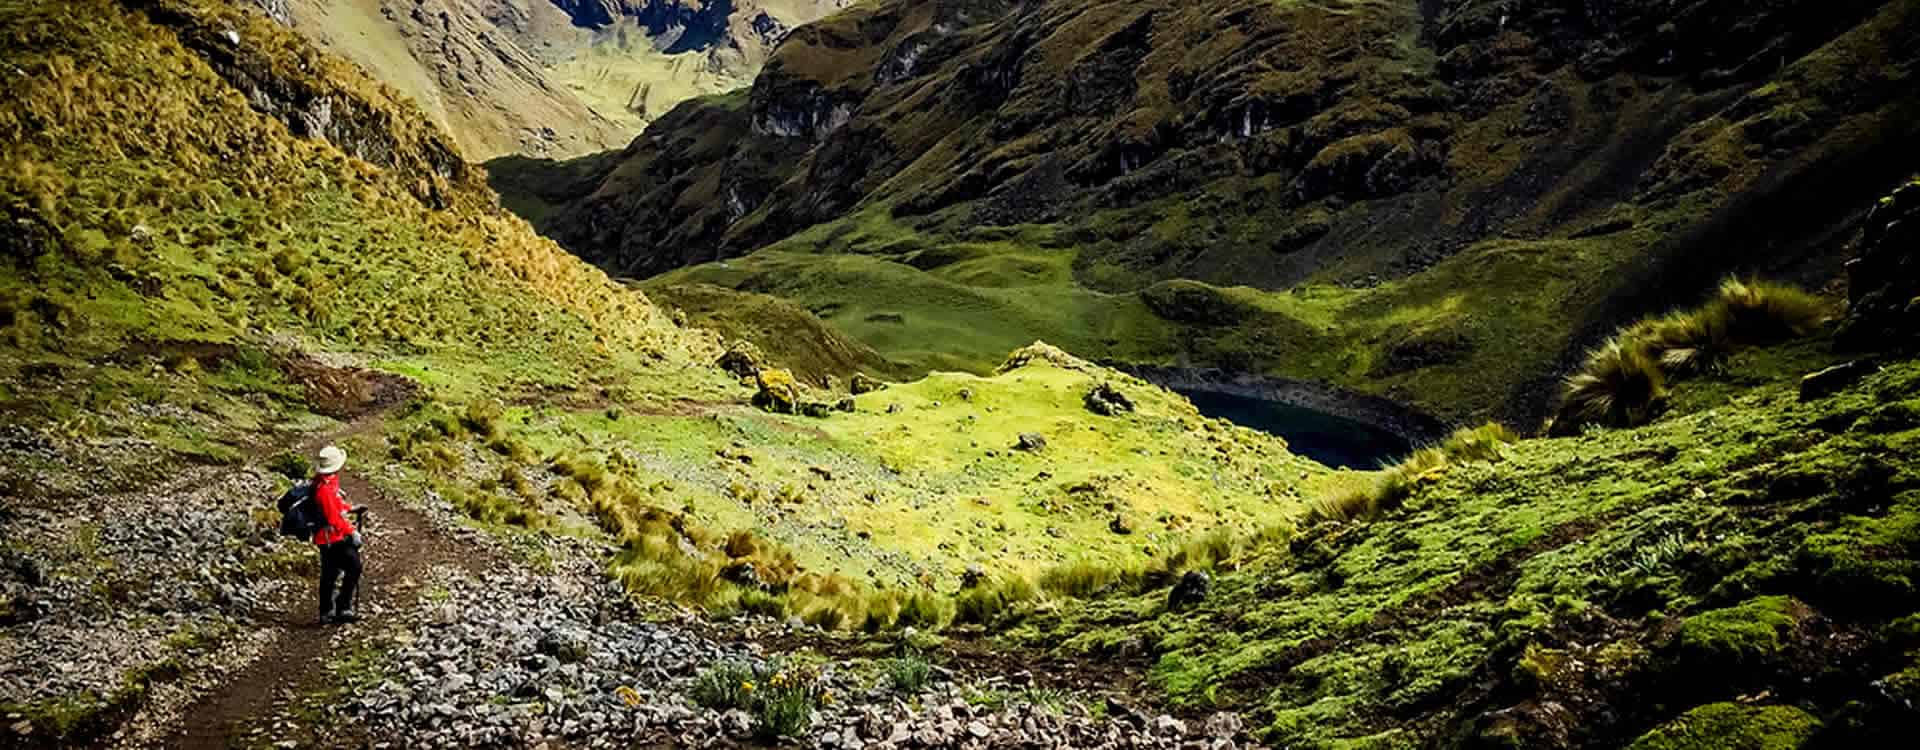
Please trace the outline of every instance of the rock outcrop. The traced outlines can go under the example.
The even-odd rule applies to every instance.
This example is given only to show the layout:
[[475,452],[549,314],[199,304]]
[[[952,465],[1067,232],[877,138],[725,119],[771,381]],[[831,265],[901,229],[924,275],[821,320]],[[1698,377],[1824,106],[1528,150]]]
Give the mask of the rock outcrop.
[[1910,348],[1920,342],[1920,181],[1911,181],[1877,203],[1867,217],[1857,257],[1847,264],[1849,308],[1838,335],[1841,345],[1855,350]]
[[263,13],[336,53],[348,57],[415,100],[453,134],[465,156],[479,161],[514,154],[570,158],[619,146],[650,121],[687,97],[734,88],[749,82],[790,28],[838,9],[841,0],[766,3],[755,0],[535,0],[519,3],[490,0],[390,0],[372,4],[329,3],[318,0],[253,0]]

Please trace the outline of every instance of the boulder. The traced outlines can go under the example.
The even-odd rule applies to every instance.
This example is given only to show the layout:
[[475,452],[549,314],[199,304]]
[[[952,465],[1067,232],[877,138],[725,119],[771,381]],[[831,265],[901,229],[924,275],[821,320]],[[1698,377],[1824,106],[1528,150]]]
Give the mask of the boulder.
[[1124,515],[1116,514],[1111,520],[1109,524],[1110,531],[1115,534],[1122,535],[1130,535],[1134,530],[1132,524]]
[[756,345],[748,341],[743,340],[732,343],[726,351],[715,363],[717,367],[740,378],[755,377],[766,367],[765,357]]
[[1878,367],[1867,360],[1857,360],[1826,368],[1802,377],[1799,388],[1799,400],[1806,401],[1815,400],[1829,396],[1855,383],[1876,371]]
[[792,414],[798,413],[801,405],[801,392],[798,384],[791,372],[784,369],[769,368],[757,371],[755,378],[758,390],[753,401],[754,405],[766,410],[777,413]]
[[1037,453],[1046,450],[1047,442],[1043,435],[1036,433],[1020,433],[1014,448],[1018,450]]
[[854,398],[850,397],[841,397],[834,405],[834,410],[846,413],[853,413],[856,409],[856,402]]
[[832,406],[824,402],[812,401],[806,401],[801,403],[799,411],[802,415],[812,418],[826,418],[830,416],[833,410]]
[[1093,413],[1104,416],[1114,416],[1135,410],[1135,405],[1130,398],[1109,383],[1099,383],[1084,398],[1085,407]]
[[588,657],[590,649],[586,639],[576,634],[561,632],[550,632],[545,634],[537,641],[535,649],[538,654],[550,657],[564,664],[579,663]]
[[730,564],[721,570],[721,578],[736,584],[750,588],[759,588],[764,585],[762,580],[758,575],[755,567],[751,562],[742,560]]
[[881,390],[887,387],[885,383],[863,373],[856,373],[850,380],[850,391],[855,395],[860,395]]
[[1177,612],[1186,610],[1203,602],[1207,598],[1210,585],[1210,577],[1202,571],[1187,571],[1169,591],[1167,605],[1169,610]]
[[962,575],[960,581],[960,586],[962,590],[974,588],[984,581],[986,577],[986,571],[979,563],[969,564]]

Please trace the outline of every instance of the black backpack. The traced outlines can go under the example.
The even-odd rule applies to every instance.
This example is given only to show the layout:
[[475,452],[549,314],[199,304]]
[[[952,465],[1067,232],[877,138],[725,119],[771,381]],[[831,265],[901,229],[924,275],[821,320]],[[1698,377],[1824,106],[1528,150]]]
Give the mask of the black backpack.
[[281,514],[280,532],[282,536],[310,540],[326,523],[323,513],[319,507],[313,483],[309,481],[301,481],[285,492],[278,501],[278,508]]

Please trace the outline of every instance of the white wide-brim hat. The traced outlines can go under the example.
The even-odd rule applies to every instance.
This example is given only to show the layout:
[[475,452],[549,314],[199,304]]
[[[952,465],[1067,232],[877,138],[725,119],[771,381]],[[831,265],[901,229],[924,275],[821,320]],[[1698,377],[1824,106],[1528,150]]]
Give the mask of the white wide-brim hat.
[[346,459],[344,451],[336,446],[329,445],[321,449],[317,455],[316,472],[320,474],[331,474],[339,472],[344,466]]

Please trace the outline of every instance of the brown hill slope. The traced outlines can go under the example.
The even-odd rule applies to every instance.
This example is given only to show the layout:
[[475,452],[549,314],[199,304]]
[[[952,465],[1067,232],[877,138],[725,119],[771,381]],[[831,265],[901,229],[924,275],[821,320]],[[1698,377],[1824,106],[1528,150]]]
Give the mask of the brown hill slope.
[[[1137,361],[1188,362],[1330,381],[1415,402],[1447,416],[1537,417],[1552,377],[1615,322],[1686,299],[1726,272],[1765,272],[1822,281],[1837,272],[1836,231],[1911,168],[1920,103],[1910,82],[1917,3],[1539,3],[1522,8],[1463,0],[1368,2],[1029,2],[893,0],[859,7],[794,32],[745,97],[692,101],[667,116],[623,152],[550,179],[541,163],[499,165],[495,176],[556,206],[542,228],[579,254],[620,273],[651,274],[769,246],[800,253],[852,252],[948,285],[985,227],[1039,225],[1073,272],[1056,293],[1137,296],[1141,323],[1083,348]],[[845,303],[772,273],[692,271],[686,276],[786,295],[818,310]],[[1047,334],[1046,320],[1015,314],[1010,339]],[[1168,290],[1176,278],[1204,284]]]

